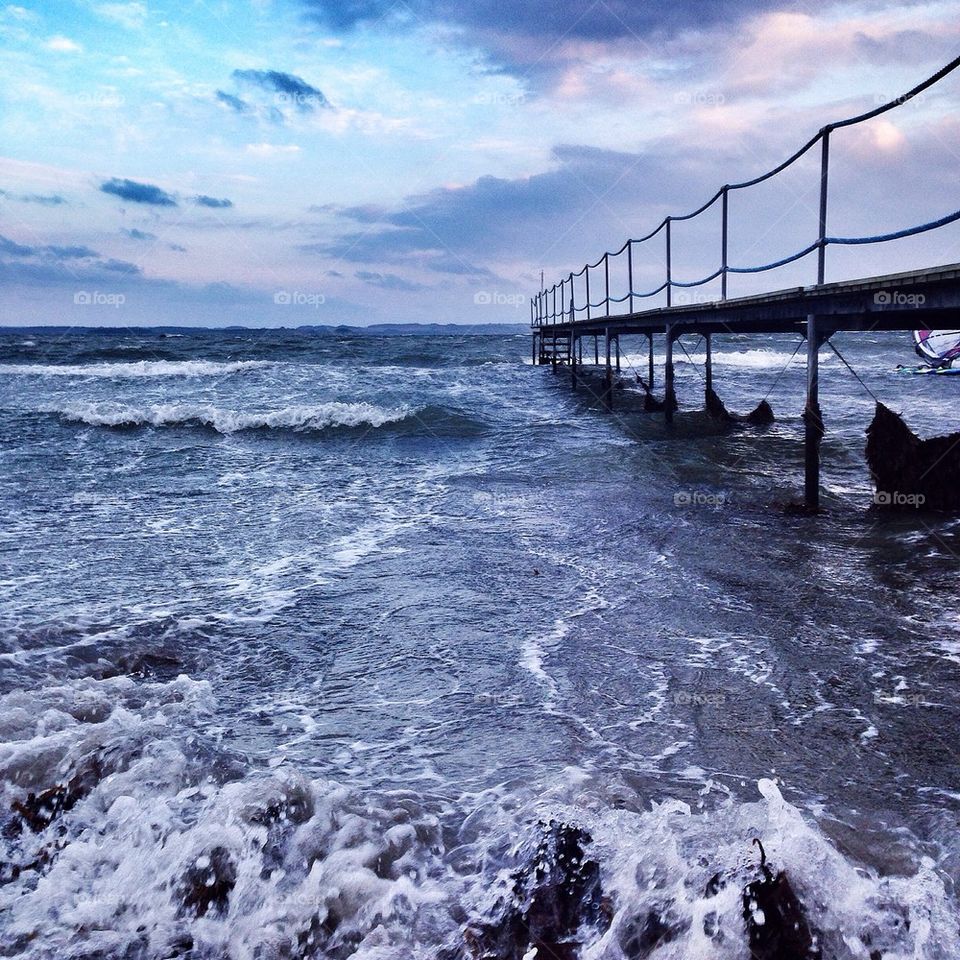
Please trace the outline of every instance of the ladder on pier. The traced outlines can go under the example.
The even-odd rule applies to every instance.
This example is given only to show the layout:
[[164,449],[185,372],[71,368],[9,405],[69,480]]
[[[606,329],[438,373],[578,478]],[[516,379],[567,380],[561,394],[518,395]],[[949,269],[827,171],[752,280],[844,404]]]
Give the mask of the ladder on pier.
[[571,342],[569,335],[554,336],[544,332],[540,336],[540,349],[539,360],[540,364],[568,365],[571,360],[570,346]]

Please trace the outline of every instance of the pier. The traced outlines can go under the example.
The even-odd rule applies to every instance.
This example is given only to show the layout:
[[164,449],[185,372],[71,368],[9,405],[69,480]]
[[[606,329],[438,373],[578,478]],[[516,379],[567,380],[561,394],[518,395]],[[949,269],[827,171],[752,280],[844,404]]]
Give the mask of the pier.
[[[874,236],[831,236],[828,231],[830,140],[832,131],[859,124],[898,108],[960,67],[960,56],[908,92],[868,112],[824,126],[796,152],[774,168],[750,180],[721,186],[708,201],[689,214],[666,217],[652,232],[632,240],[536,294],[531,301],[532,361],[568,371],[575,390],[587,340],[587,355],[603,373],[602,399],[609,410],[614,406],[614,374],[619,371],[621,336],[646,337],[649,358],[645,388],[651,396],[655,386],[654,348],[656,338],[664,344],[663,401],[655,405],[670,424],[678,407],[674,374],[674,347],[687,335],[703,337],[705,348],[705,398],[708,408],[715,397],[712,363],[712,337],[718,334],[795,334],[806,341],[805,459],[804,502],[810,510],[820,508],[820,444],[824,430],[819,393],[819,353],[836,333],[958,328],[960,313],[960,264],[954,263],[894,274],[825,283],[826,257],[830,246],[868,246],[931,232],[960,220],[960,209],[911,228]],[[788,168],[818,146],[821,153],[817,239],[791,255],[768,264],[741,266],[728,263],[730,193],[756,186]],[[693,220],[720,203],[719,268],[694,282],[674,278],[672,224]],[[808,258],[816,258],[816,281],[810,285],[736,298],[727,297],[730,274],[760,274]],[[662,237],[665,272],[663,282],[650,291],[634,290],[634,248]],[[701,287],[719,280],[718,298],[705,303],[674,303],[674,291]],[[626,290],[612,291],[609,268],[614,260],[626,278]],[[642,309],[643,301],[665,294],[666,306]],[[591,300],[591,281],[602,290],[602,298]]]

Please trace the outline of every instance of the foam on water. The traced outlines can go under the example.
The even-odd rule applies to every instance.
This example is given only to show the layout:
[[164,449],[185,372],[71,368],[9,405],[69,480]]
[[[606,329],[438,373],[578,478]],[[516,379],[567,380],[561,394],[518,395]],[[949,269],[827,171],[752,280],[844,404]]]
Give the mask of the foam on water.
[[57,414],[64,422],[116,428],[159,427],[198,425],[226,434],[249,430],[282,429],[297,431],[319,431],[335,427],[379,427],[404,420],[416,414],[409,407],[385,408],[368,403],[352,403],[332,402],[310,405],[296,405],[260,412],[227,409],[211,404],[187,403],[152,404],[140,406],[105,401],[88,403],[71,403],[59,408],[48,408],[40,412]]
[[165,360],[145,361],[127,362],[52,365],[46,364],[0,364],[0,375],[17,376],[108,378],[197,377],[214,377],[255,370],[273,366],[270,361],[250,361],[217,362],[205,360],[169,361]]
[[180,677],[167,683],[136,683],[127,677],[80,681],[40,690],[22,690],[0,699],[3,736],[0,765],[5,810],[59,784],[69,784],[74,796],[46,825],[28,825],[6,814],[0,841],[2,950],[22,957],[265,958],[331,956],[386,960],[464,955],[465,923],[496,923],[498,904],[509,898],[510,871],[527,866],[537,821],[581,824],[594,839],[586,853],[597,861],[612,920],[606,932],[585,930],[584,960],[615,960],[638,956],[627,946],[650,915],[671,932],[651,955],[660,960],[741,960],[747,956],[741,892],[756,872],[755,836],[762,841],[774,870],[785,870],[825,953],[832,960],[948,960],[960,952],[953,905],[930,859],[917,856],[905,875],[879,875],[850,861],[784,797],[774,780],[761,780],[757,800],[740,803],[708,780],[695,807],[673,799],[650,804],[621,790],[620,809],[612,809],[603,783],[574,768],[537,789],[494,788],[442,801],[402,790],[360,791],[323,778],[307,778],[285,764],[252,769],[218,745],[212,724],[217,705],[208,684]]

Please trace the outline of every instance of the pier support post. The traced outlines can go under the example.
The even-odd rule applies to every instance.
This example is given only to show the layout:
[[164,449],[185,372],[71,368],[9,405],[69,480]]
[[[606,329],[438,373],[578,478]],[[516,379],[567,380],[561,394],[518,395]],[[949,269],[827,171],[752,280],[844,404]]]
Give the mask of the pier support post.
[[676,397],[674,383],[673,345],[674,339],[672,327],[668,325],[665,332],[666,336],[665,386],[664,407],[666,423],[672,424],[676,407]]
[[607,410],[612,410],[613,402],[613,389],[611,359],[611,338],[609,332],[609,328],[605,332],[605,373],[603,394],[604,404]]
[[577,360],[576,351],[578,344],[578,339],[571,333],[569,337],[569,359],[571,371],[571,388],[575,391],[577,387]]
[[812,511],[818,511],[820,500],[820,446],[824,431],[821,410],[819,404],[819,348],[821,344],[821,337],[817,327],[816,317],[812,314],[807,316],[806,338],[807,342],[807,398],[803,416],[805,427],[805,474],[804,497],[806,507]]
[[537,366],[538,362],[538,338],[536,332],[532,336],[532,364]]
[[614,339],[615,353],[615,368],[617,373],[621,372],[620,352],[619,339],[619,334],[617,334]]
[[648,390],[652,392],[654,384],[654,346],[653,335],[652,332],[648,334]]
[[708,399],[713,392],[712,350],[711,334],[707,333],[705,336],[705,388]]
[[594,335],[594,340],[595,366],[599,366],[599,356],[598,335]]

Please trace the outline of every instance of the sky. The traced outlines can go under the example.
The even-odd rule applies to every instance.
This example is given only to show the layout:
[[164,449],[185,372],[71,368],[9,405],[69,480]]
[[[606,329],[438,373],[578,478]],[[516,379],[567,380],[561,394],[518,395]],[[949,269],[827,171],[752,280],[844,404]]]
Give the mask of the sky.
[[[656,225],[662,217],[695,209],[722,184],[749,178],[778,163],[823,125],[898,96],[960,53],[960,2],[650,0],[175,0],[22,0],[0,7],[0,324],[149,324],[283,326],[401,322],[527,322],[542,270],[548,285]],[[869,123],[837,132],[832,143],[829,233],[873,236],[960,210],[960,76],[960,70],[924,95]],[[746,266],[769,262],[804,247],[816,237],[819,174],[815,153],[780,177],[731,197],[730,263]],[[827,280],[960,261],[960,224],[918,239],[829,251]],[[720,266],[717,209],[690,224],[675,225],[673,276],[692,281]],[[814,282],[816,265],[809,259],[781,270],[731,281],[731,295]],[[662,237],[635,250],[635,290],[657,287],[664,271]],[[611,286],[626,291],[621,262],[611,268]],[[713,299],[710,285],[678,297]]]

